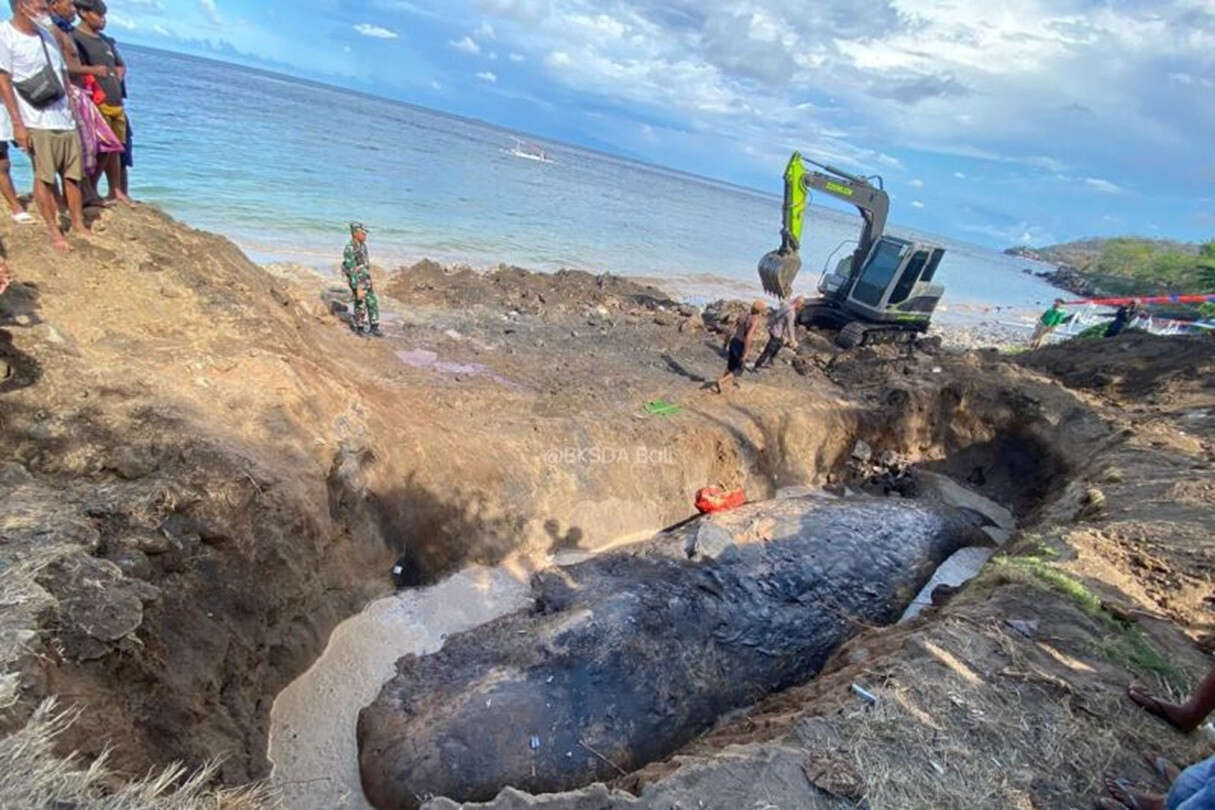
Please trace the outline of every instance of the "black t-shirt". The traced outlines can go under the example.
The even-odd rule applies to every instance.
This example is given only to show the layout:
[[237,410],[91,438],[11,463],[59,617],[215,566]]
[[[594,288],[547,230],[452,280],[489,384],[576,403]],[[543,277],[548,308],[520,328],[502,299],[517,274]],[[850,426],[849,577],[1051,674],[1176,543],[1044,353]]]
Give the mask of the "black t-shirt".
[[[72,33],[82,63],[91,66],[104,66],[112,69],[124,63],[113,40],[103,35],[89,36],[78,27]],[[123,92],[122,83],[114,73],[104,77],[97,77],[97,82],[106,94],[106,103],[113,106],[122,106]]]

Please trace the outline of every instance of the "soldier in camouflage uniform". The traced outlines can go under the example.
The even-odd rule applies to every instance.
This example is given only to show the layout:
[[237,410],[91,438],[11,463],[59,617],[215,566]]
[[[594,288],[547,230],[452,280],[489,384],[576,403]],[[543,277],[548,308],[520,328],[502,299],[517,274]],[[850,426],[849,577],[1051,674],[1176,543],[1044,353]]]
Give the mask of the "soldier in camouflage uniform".
[[342,272],[354,296],[354,317],[351,328],[358,334],[363,335],[383,336],[379,326],[378,300],[374,292],[368,251],[365,243],[366,229],[362,223],[354,222],[350,224],[351,239],[345,248],[342,266]]

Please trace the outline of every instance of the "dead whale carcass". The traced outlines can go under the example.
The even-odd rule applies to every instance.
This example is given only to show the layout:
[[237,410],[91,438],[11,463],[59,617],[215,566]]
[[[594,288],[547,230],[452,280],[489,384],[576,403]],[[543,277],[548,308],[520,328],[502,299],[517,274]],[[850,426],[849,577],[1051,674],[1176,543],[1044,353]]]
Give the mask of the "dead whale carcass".
[[[397,674],[358,718],[360,766],[366,797],[378,808],[415,808],[428,796],[442,795],[461,801],[486,801],[507,785],[537,793],[577,788],[669,755],[726,713],[816,674],[833,650],[863,626],[894,622],[938,564],[960,547],[987,542],[962,512],[921,502],[862,498],[830,502],[807,498],[759,504],[699,522],[639,545],[540,573],[531,582],[535,607],[455,636],[436,654],[400,659]],[[708,528],[728,532],[734,543],[718,544],[711,556],[684,553]]]

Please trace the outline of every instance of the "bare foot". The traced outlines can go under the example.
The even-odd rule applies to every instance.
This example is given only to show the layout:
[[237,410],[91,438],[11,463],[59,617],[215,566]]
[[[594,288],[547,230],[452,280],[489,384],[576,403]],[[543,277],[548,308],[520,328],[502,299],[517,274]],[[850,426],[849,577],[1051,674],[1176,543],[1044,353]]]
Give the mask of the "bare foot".
[[1153,751],[1145,753],[1144,760],[1149,767],[1157,774],[1166,785],[1171,786],[1174,781],[1180,776],[1181,770],[1177,765],[1161,754]]
[[1165,801],[1163,797],[1132,790],[1128,782],[1124,780],[1107,777],[1104,781],[1105,788],[1112,798],[1121,803],[1130,810],[1165,810]]
[[51,239],[51,245],[53,249],[61,253],[66,253],[71,251],[72,249],[71,245],[61,236]]
[[1164,701],[1148,693],[1136,685],[1131,685],[1127,691],[1128,698],[1149,713],[1162,719],[1179,730],[1186,732],[1192,731],[1196,726],[1182,706]]
[[136,202],[125,193],[121,191],[116,191],[106,199],[112,204],[115,200],[133,208]]

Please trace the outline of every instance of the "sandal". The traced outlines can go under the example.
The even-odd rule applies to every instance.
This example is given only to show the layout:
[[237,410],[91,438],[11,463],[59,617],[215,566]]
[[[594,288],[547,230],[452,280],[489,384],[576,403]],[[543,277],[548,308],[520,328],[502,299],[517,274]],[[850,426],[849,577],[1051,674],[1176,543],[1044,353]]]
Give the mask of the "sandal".
[[11,218],[15,223],[22,224],[31,224],[36,221],[34,217],[25,211],[22,211],[11,214]]
[[1135,795],[1130,782],[1126,779],[1118,778],[1113,779],[1107,778],[1105,782],[1105,787],[1110,796],[1128,810],[1143,810]]
[[1181,769],[1164,755],[1152,753],[1148,753],[1144,755],[1144,760],[1153,771],[1166,785],[1170,785],[1177,779],[1181,772]]

